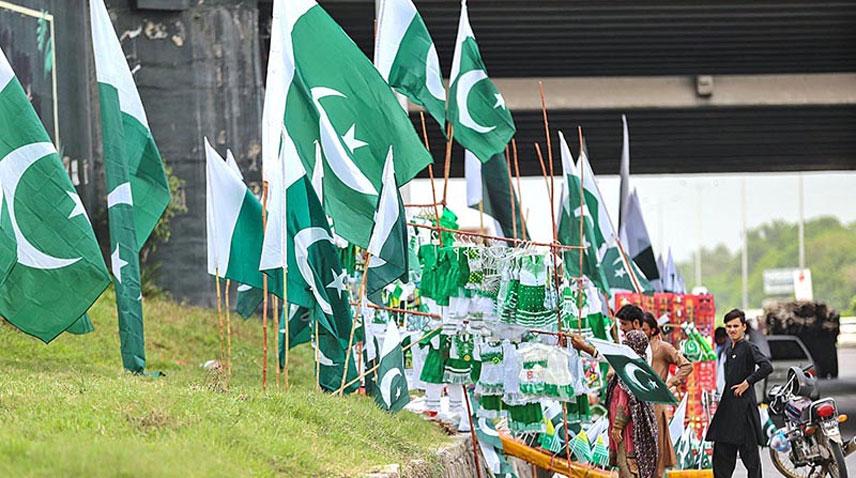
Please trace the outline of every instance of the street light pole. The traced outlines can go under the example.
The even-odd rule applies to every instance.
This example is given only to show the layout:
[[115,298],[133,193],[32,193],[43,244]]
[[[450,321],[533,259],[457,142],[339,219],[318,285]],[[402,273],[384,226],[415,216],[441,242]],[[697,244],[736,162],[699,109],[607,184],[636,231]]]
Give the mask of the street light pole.
[[749,301],[748,292],[748,248],[747,225],[747,215],[746,211],[747,205],[746,177],[741,179],[741,215],[742,219],[741,224],[741,250],[742,292],[742,307],[744,311],[748,308]]

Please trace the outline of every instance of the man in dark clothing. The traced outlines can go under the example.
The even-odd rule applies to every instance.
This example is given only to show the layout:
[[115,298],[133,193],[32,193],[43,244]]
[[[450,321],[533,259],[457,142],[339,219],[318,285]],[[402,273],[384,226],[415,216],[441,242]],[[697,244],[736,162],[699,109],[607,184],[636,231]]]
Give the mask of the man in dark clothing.
[[768,358],[761,353],[757,346],[746,339],[747,324],[744,312],[738,309],[734,309],[725,315],[724,319],[726,331],[730,339],[723,353],[725,357],[724,369],[725,385],[719,405],[708,429],[706,440],[714,442],[713,464],[714,478],[730,478],[734,472],[738,451],[750,478],[758,478],[762,477],[759,451],[758,447],[767,444],[762,431],[759,413],[753,385],[768,376],[772,371],[772,366]]

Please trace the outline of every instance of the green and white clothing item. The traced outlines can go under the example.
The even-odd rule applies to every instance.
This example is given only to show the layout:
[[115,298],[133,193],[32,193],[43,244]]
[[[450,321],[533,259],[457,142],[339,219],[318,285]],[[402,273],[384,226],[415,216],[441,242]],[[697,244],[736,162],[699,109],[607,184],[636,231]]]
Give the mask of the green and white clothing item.
[[519,376],[520,384],[520,391],[523,395],[535,398],[548,397],[568,401],[575,398],[575,391],[573,386],[574,378],[568,369],[569,357],[566,351],[556,347],[538,343],[529,343],[521,346],[519,352],[522,362],[522,369]]
[[543,412],[541,404],[537,402],[528,403],[520,405],[510,405],[507,407],[509,420],[509,428],[513,433],[544,432],[546,427],[543,418]]
[[475,393],[481,397],[489,395],[502,396],[504,390],[503,386],[504,366],[504,355],[503,351],[507,344],[510,345],[507,341],[489,341],[485,340],[478,344],[481,366],[479,378],[475,388]]
[[451,384],[469,384],[473,382],[472,377],[472,372],[478,358],[476,353],[474,336],[466,332],[459,331],[448,336],[449,347],[448,358],[444,364],[443,382]]
[[74,324],[85,325],[87,321],[76,323],[109,284],[109,277],[89,219],[49,136],[5,56],[0,50],[0,169],[0,289],[0,315],[20,330],[47,343]]

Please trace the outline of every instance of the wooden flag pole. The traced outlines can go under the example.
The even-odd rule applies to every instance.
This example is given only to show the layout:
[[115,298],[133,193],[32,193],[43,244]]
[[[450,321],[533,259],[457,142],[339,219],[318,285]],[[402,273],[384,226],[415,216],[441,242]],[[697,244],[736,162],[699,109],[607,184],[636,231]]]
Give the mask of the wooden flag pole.
[[222,314],[222,298],[220,281],[219,268],[215,268],[215,290],[217,305],[217,317],[218,315],[220,349],[219,356],[220,366],[224,368],[226,367],[225,360],[225,353],[224,320]]
[[[435,179],[433,165],[433,156],[432,161],[428,166],[429,179],[430,179],[434,213],[438,225],[440,216],[437,205],[438,201],[435,183]],[[430,153],[430,147],[425,118],[424,111],[419,111],[424,143],[427,151]]]
[[552,214],[554,201],[554,196],[551,182],[548,178],[548,175],[540,148],[540,144],[536,143],[534,145],[544,179],[547,188],[550,205],[552,230],[552,235],[554,243],[558,236],[555,214]]
[[[365,250],[364,257],[364,268],[358,293],[357,301],[359,305],[356,308],[353,319],[349,339],[348,346],[346,350],[342,379],[340,383],[345,383],[349,366],[351,351],[353,344],[357,323],[361,313],[361,306],[363,302],[365,293],[369,264],[371,256],[369,252]],[[344,393],[345,385],[336,393]]]
[[230,314],[230,280],[227,278],[225,285],[225,306],[226,328],[226,349],[227,353],[226,358],[227,380],[231,378],[232,370],[232,338]]
[[[315,319],[315,342],[316,382],[317,391],[321,392],[320,371],[320,352],[319,329],[319,321]],[[347,367],[347,355],[346,358],[346,363],[345,367]]]
[[[262,274],[263,284],[263,309],[262,313],[263,343],[262,381],[262,389],[266,391],[267,381],[268,351],[268,279],[267,274]],[[262,215],[263,229],[266,229],[267,215],[266,211],[267,207],[268,193],[269,183],[264,180],[262,194]]]
[[[580,168],[580,182],[579,189],[580,201],[579,238],[579,246],[585,246],[584,231],[584,221],[586,208],[583,183],[584,175],[583,168]],[[582,308],[581,308],[583,288],[583,259],[584,255],[587,251],[581,248],[579,255],[578,288],[578,331],[581,330]],[[582,154],[583,148],[583,138],[581,126],[578,126],[578,134],[579,138],[580,154]]]
[[[543,82],[539,80],[539,91],[542,108],[543,120],[545,131],[546,143],[548,162],[548,168],[550,183],[550,190],[552,195],[554,188],[554,175],[551,135],[549,129],[548,118],[545,97],[543,87]],[[555,205],[551,198],[551,213]]]
[[472,412],[469,395],[464,384],[460,384],[463,393],[467,411],[468,420],[469,422],[473,453],[474,462],[477,478],[482,478],[482,472],[480,463],[478,450],[479,444],[477,437],[475,428],[472,417]]
[[444,181],[442,203],[445,207],[447,203],[447,194],[450,172],[452,149],[453,144],[454,130],[453,125],[449,122],[447,129],[447,142],[444,163]]

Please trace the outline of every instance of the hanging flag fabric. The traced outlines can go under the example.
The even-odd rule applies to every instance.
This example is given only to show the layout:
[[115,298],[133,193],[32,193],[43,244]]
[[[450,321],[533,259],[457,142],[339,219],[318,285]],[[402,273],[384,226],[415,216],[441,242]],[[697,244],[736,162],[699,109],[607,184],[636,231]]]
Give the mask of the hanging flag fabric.
[[676,444],[683,433],[686,417],[688,394],[685,394],[674,414],[670,422],[668,430],[672,443]]
[[612,292],[627,291],[636,292],[636,283],[643,292],[652,292],[653,288],[621,251],[618,237],[612,223],[589,161],[586,144],[583,142],[578,163],[578,169],[581,173],[586,207],[592,215],[592,221],[594,226],[595,248],[598,252],[600,262]]
[[287,175],[285,179],[288,226],[287,232],[288,278],[288,303],[311,309],[315,318],[332,337],[340,341],[342,350],[347,347],[353,319],[347,284],[347,272],[342,269],[337,248],[334,243],[325,214],[301,163],[295,158],[289,161],[283,158]]
[[678,403],[666,385],[646,361],[645,357],[641,357],[628,346],[591,338],[590,342],[609,363],[615,371],[621,381],[625,384],[632,394],[642,401],[655,403],[674,404]]
[[446,92],[443,83],[436,48],[425,24],[411,0],[383,0],[380,6],[375,40],[374,63],[381,76],[393,89],[409,98],[411,102],[424,107],[433,118],[445,129],[445,112]]
[[447,119],[454,127],[453,134],[458,143],[466,149],[472,151],[479,160],[486,162],[496,155],[502,153],[515,132],[515,126],[510,112],[502,95],[488,77],[486,68],[482,60],[474,34],[469,21],[466,0],[462,0],[460,17],[449,83]]
[[90,4],[90,18],[100,105],[110,236],[111,264],[116,289],[122,361],[125,368],[136,373],[144,372],[145,365],[145,346],[140,278],[139,252],[158,222],[170,200],[169,188],[162,161],[148,125],[146,115],[130,70],[113,27],[103,0],[93,0]]
[[207,139],[204,139],[206,160],[206,196],[208,273],[257,288],[263,288],[262,274],[259,270],[259,265],[263,238],[262,205],[240,178],[240,172],[232,168],[214,149]]
[[109,277],[87,213],[67,174],[51,140],[5,56],[0,49],[0,130],[3,136],[0,142],[0,290],[0,315],[21,330],[47,343],[74,324],[81,318],[109,283]]
[[645,222],[642,215],[642,211],[636,191],[632,190],[625,206],[625,216],[620,231],[621,240],[627,249],[627,253],[655,289],[660,277],[655,257]]
[[390,148],[384,169],[384,176],[380,198],[374,220],[374,229],[367,250],[371,255],[368,267],[366,287],[366,295],[369,300],[377,304],[381,304],[381,291],[389,284],[397,280],[407,283],[409,274],[408,257],[409,257],[407,227],[405,211],[396,181],[392,148]]
[[472,208],[479,209],[479,204],[483,204],[482,208],[485,214],[494,219],[498,235],[511,238],[516,230],[518,238],[528,237],[520,219],[519,204],[512,193],[510,177],[506,160],[504,154],[496,155],[483,164],[470,150],[465,150],[465,175],[467,190],[467,205]]
[[667,253],[667,258],[664,264],[663,275],[663,290],[666,292],[671,292],[675,293],[679,292],[680,286],[678,273],[672,254],[670,247]]
[[377,374],[379,386],[375,390],[375,402],[386,411],[396,412],[402,409],[410,400],[408,387],[404,371],[404,357],[399,330],[394,320],[389,320],[380,353]]
[[[561,244],[577,246],[583,243],[585,250],[576,249],[564,251],[564,269],[567,277],[575,277],[582,274],[588,277],[603,293],[610,294],[610,289],[603,269],[600,265],[591,213],[587,204],[583,205],[580,192],[581,188],[581,177],[576,167],[563,134],[559,131],[560,147],[565,184],[558,227],[558,239]],[[580,216],[583,216],[582,239],[580,237]],[[582,262],[582,272],[579,270]]]
[[396,177],[399,185],[406,184],[431,162],[431,158],[391,90],[372,64],[348,36],[314,0],[294,0],[283,7],[283,56],[285,60],[285,113],[282,145],[286,157],[298,157],[307,171],[313,171],[317,160],[323,161],[324,209],[332,218],[337,235],[361,247],[368,247],[381,184],[384,163],[391,147],[395,158]]
[[244,284],[240,284],[237,288],[237,297],[235,301],[235,311],[244,318],[247,319],[251,317],[258,309],[259,305],[263,302],[263,289],[257,288]]

